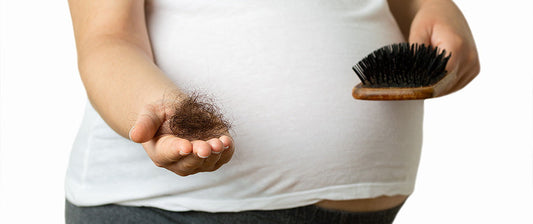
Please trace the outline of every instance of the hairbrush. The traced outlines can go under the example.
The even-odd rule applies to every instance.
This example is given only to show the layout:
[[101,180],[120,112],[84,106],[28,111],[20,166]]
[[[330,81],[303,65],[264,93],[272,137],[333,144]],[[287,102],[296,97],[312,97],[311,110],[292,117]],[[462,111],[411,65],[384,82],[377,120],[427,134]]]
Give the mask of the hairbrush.
[[448,74],[445,68],[451,54],[446,55],[446,51],[430,45],[419,44],[399,43],[385,46],[373,52],[354,65],[353,69],[361,81],[361,83],[355,86],[352,93],[353,97],[357,99],[368,100],[409,100],[430,98],[440,96],[444,91],[449,89],[452,79],[452,75]]

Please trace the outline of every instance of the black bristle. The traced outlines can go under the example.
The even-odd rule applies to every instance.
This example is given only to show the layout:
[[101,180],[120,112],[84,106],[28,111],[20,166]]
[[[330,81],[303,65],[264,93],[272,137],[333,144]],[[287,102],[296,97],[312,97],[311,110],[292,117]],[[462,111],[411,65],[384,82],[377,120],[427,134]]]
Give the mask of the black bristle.
[[452,54],[446,55],[446,51],[432,46],[428,46],[421,44],[398,43],[396,44],[385,46],[373,52],[353,66],[353,69],[361,81],[364,87],[376,88],[397,87],[416,87],[429,86],[434,84],[441,80],[446,74],[446,65]]

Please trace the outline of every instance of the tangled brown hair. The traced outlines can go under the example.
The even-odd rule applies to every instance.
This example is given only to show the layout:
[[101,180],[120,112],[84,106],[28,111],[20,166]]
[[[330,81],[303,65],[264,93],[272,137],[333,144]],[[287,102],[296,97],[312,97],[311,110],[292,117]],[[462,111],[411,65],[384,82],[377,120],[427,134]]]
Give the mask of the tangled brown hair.
[[231,127],[231,123],[225,119],[218,106],[215,104],[213,99],[199,93],[193,92],[181,100],[176,106],[174,112],[169,121],[169,126],[173,134],[177,136],[191,141],[194,140],[207,140],[213,138],[217,138],[228,133],[228,132]]

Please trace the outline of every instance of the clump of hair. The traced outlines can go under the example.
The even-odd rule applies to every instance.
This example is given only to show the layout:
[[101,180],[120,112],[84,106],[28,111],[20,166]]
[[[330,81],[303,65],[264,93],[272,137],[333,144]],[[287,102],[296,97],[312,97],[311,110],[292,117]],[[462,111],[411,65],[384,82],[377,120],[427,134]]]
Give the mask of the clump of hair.
[[173,134],[178,137],[190,140],[207,140],[213,138],[217,138],[227,133],[231,127],[231,123],[225,119],[219,108],[212,99],[200,94],[196,92],[194,92],[183,98],[175,107],[174,113],[169,120],[169,126]]

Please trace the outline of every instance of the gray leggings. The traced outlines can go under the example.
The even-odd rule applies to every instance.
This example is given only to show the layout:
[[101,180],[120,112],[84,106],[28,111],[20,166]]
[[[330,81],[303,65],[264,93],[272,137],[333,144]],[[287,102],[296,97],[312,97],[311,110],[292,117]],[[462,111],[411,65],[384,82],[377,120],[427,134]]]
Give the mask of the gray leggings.
[[386,210],[374,212],[350,212],[325,209],[312,205],[288,209],[264,211],[227,212],[215,213],[193,211],[181,212],[173,212],[150,207],[134,207],[115,205],[107,205],[91,207],[77,207],[66,200],[65,210],[66,220],[66,224],[158,224],[262,224],[332,224],[336,223],[341,224],[391,224],[402,205]]

